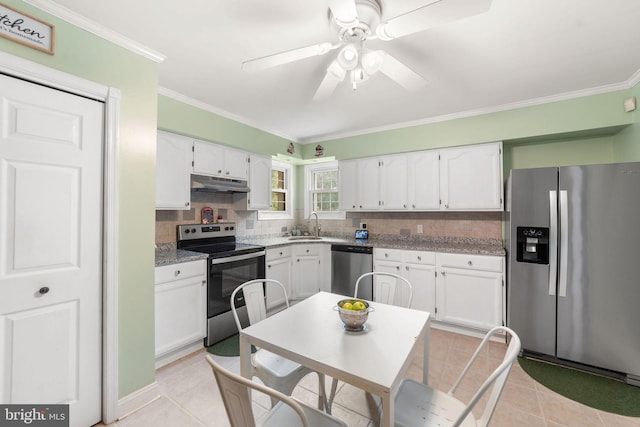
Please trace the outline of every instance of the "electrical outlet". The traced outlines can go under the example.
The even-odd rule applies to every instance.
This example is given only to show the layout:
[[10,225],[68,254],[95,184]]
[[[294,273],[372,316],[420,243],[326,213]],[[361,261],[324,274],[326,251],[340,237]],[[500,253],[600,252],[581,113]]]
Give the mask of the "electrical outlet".
[[418,224],[417,227],[417,232],[418,234],[422,234],[423,232],[423,226],[422,224]]

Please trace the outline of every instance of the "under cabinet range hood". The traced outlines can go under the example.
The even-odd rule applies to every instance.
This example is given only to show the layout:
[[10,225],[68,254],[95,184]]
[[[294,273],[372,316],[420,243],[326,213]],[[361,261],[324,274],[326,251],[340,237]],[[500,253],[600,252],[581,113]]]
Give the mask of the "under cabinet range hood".
[[247,184],[247,181],[234,180],[200,175],[191,175],[191,187],[192,191],[201,192],[213,192],[236,193],[247,193],[251,191]]

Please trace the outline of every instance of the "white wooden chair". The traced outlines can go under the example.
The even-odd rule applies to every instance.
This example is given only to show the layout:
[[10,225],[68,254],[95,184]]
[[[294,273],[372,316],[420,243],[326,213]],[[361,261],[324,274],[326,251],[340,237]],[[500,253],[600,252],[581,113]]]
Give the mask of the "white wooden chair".
[[[211,356],[207,354],[206,359],[212,368],[230,423],[232,427],[347,427],[347,424],[340,420],[301,402],[278,391],[252,381],[229,371],[218,364]],[[267,395],[276,402],[264,417],[257,422],[254,415],[251,394],[252,389]]]
[[[290,396],[298,382],[305,376],[313,371],[308,368],[290,360],[263,349],[258,349],[252,356],[253,375],[257,376],[266,386],[279,391]],[[290,307],[285,287],[281,282],[271,279],[255,279],[242,284],[235,289],[231,296],[231,306],[234,318],[239,332],[243,329],[235,305],[236,294],[242,290],[250,324],[254,324],[266,318],[265,285],[279,287],[283,291],[286,308]],[[323,409],[326,405],[325,378],[323,374],[317,372],[319,384],[319,395],[318,408]]]
[[[357,298],[360,281],[367,277],[372,276],[373,282],[373,300],[376,302],[410,308],[412,301],[412,285],[407,279],[395,273],[383,272],[378,271],[376,272],[370,272],[362,274],[357,280],[355,286],[354,298]],[[402,285],[399,289],[398,285]]]
[[[484,427],[488,426],[507,379],[510,370],[520,351],[521,345],[519,337],[510,329],[506,327],[495,327],[487,333],[452,388],[446,393],[410,379],[404,379],[401,383],[395,398],[395,426],[418,426],[422,427],[433,426],[467,426]],[[486,379],[476,392],[469,402],[465,404],[453,396],[454,393],[477,358],[492,336],[500,332],[505,332],[510,340],[509,344],[502,362]],[[477,420],[473,415],[472,410],[485,393],[491,390],[482,415]]]

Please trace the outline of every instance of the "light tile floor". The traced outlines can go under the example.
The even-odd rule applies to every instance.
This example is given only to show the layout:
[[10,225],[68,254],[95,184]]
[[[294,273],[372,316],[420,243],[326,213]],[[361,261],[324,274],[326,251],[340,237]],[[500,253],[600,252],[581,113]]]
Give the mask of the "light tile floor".
[[[211,370],[205,359],[206,352],[201,350],[158,370],[156,378],[160,386],[161,398],[110,426],[127,427],[197,427],[224,427],[229,426],[224,407]],[[596,410],[565,398],[546,388],[529,377],[516,362],[511,372],[490,426],[501,427],[525,426],[530,427],[542,426],[557,427],[562,426],[599,427],[640,426],[640,418],[624,417]],[[431,385],[443,390],[448,390],[479,343],[478,339],[432,328],[429,381]],[[376,410],[379,406],[379,399],[368,397],[362,391],[341,382],[333,406],[333,414],[342,419],[351,427],[373,427],[379,425]],[[491,342],[486,352],[482,355],[477,368],[469,373],[469,382],[462,384],[457,394],[463,401],[471,396],[471,389],[482,373],[494,368],[503,357],[506,346],[501,343]],[[309,374],[295,390],[294,396],[312,405],[317,403],[317,375]],[[422,354],[417,354],[409,370],[409,376],[418,380],[422,378]],[[239,357],[214,357],[229,369],[239,372]],[[263,414],[270,401],[263,396],[254,398],[256,414]],[[474,411],[478,416],[482,408]],[[331,386],[328,378],[327,389]]]

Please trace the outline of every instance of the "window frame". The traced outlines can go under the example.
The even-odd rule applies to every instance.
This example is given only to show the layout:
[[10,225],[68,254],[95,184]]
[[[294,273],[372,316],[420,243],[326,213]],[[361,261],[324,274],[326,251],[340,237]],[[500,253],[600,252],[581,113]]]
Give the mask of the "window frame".
[[[258,211],[258,220],[272,220],[293,219],[293,215],[294,193],[292,186],[293,186],[293,168],[291,164],[275,161],[277,160],[272,160],[272,170],[284,171],[285,191],[285,211],[261,210]],[[270,195],[273,192],[273,188],[271,188]]]
[[[340,188],[339,177],[339,165],[338,161],[332,161],[326,162],[304,165],[304,217],[308,218],[312,211],[313,196],[313,174],[316,172],[331,171],[338,171],[338,196]],[[346,212],[343,210],[336,210],[338,211],[326,212],[321,211],[317,212],[319,219],[328,220],[346,220]]]

